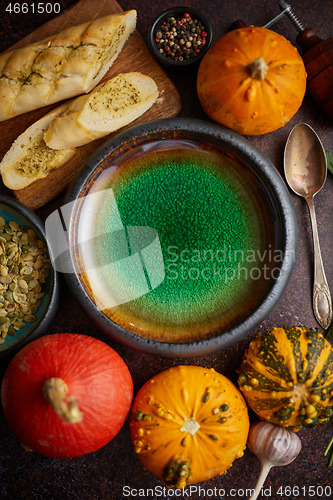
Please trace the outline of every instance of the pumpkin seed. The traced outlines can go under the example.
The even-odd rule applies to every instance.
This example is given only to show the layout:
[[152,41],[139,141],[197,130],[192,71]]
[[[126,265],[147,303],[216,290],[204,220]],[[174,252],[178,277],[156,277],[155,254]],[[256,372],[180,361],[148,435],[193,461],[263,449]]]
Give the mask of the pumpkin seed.
[[26,304],[20,304],[20,308],[22,312],[24,315],[32,313],[31,312],[31,311],[30,307]]
[[0,283],[5,284],[9,284],[11,281],[11,277],[7,275],[8,276],[0,276]]
[[31,275],[33,269],[31,268],[33,267],[27,266],[26,266],[23,271],[24,271],[23,274],[26,275]]
[[18,283],[18,285],[21,289],[26,290],[28,289],[28,284],[25,280],[21,279],[19,279],[17,285]]
[[20,321],[15,321],[11,324],[15,327],[18,327],[18,329],[23,328],[25,326],[24,322]]
[[5,292],[4,296],[6,300],[7,299],[9,302],[13,302],[14,298],[13,300],[13,295],[11,291],[12,290],[7,290],[9,291]]
[[22,234],[21,239],[22,245],[27,245],[28,243],[28,235],[26,232]]
[[36,294],[40,293],[41,289],[41,285],[39,284],[37,285],[33,288],[32,289],[33,293],[34,292],[36,298]]
[[7,276],[8,272],[7,267],[4,267],[6,266],[0,264],[0,275],[3,276]]
[[[4,228],[6,233],[10,235],[11,237],[14,233],[14,230],[8,225],[10,224],[5,224]],[[11,239],[10,237],[10,239],[9,242]]]
[[24,226],[20,227],[16,221],[5,222],[4,218],[0,216],[0,344],[4,343],[7,335],[13,335],[28,323],[32,323],[37,320],[35,314],[42,302],[42,298],[48,290],[48,286],[45,280],[51,274],[51,265],[44,242],[38,238],[34,230]]
[[37,237],[35,233],[32,229],[28,229],[27,234],[28,232],[28,238],[29,244],[34,246],[37,245]]
[[8,328],[8,335],[15,336],[15,329],[11,324]]
[[26,295],[22,293],[14,292],[13,293],[13,299],[14,299],[16,303],[21,304],[26,300]]
[[33,256],[27,253],[25,254],[23,254],[22,258],[23,262],[29,262],[33,261]]
[[33,275],[26,275],[24,279],[28,282],[34,279]]
[[29,289],[33,290],[34,288],[38,286],[38,281],[36,279],[32,279],[29,283]]
[[15,231],[18,231],[19,229],[19,224],[15,221],[9,221],[9,224],[8,222],[9,227]]
[[29,323],[31,323],[35,321],[36,321],[37,318],[34,315],[30,314],[31,315],[26,315],[24,316],[24,320]]

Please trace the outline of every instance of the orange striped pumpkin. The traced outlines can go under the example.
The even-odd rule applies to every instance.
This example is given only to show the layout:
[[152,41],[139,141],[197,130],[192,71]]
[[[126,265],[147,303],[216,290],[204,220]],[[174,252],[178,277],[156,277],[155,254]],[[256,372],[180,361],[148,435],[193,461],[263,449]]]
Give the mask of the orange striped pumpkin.
[[313,427],[327,424],[333,412],[333,350],[330,344],[318,330],[292,326],[274,329],[264,334],[259,334],[250,344],[242,360],[238,380],[239,386],[248,404],[256,413],[262,419],[281,426],[292,426],[296,431],[302,427]]

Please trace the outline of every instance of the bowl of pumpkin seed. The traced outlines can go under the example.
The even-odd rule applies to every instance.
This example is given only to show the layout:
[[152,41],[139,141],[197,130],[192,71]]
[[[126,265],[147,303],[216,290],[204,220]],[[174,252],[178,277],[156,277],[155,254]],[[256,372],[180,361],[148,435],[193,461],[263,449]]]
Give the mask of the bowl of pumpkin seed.
[[57,310],[58,304],[58,278],[52,267],[45,235],[44,223],[35,213],[17,200],[6,195],[0,195],[0,357],[14,354],[27,343],[43,334],[49,326]]

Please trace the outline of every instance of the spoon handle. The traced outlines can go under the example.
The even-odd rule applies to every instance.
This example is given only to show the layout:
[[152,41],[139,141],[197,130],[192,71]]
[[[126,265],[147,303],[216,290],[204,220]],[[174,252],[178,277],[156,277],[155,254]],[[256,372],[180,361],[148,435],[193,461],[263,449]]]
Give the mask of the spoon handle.
[[325,329],[327,329],[331,323],[332,319],[332,301],[325,273],[321,255],[318,233],[313,197],[311,197],[306,198],[310,213],[313,233],[314,253],[314,277],[313,300],[313,307],[315,316],[319,324]]

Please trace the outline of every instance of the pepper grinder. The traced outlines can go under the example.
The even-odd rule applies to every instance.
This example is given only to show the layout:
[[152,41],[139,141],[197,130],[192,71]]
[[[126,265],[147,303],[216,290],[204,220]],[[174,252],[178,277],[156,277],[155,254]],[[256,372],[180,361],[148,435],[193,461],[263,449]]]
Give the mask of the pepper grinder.
[[330,118],[333,118],[333,36],[324,41],[318,37],[313,29],[309,28],[305,29],[292,11],[290,5],[284,0],[279,0],[279,5],[283,12],[264,27],[268,27],[285,14],[289,17],[299,32],[296,39],[303,52],[302,56],[307,74],[307,85],[309,90],[316,101],[319,105]]

